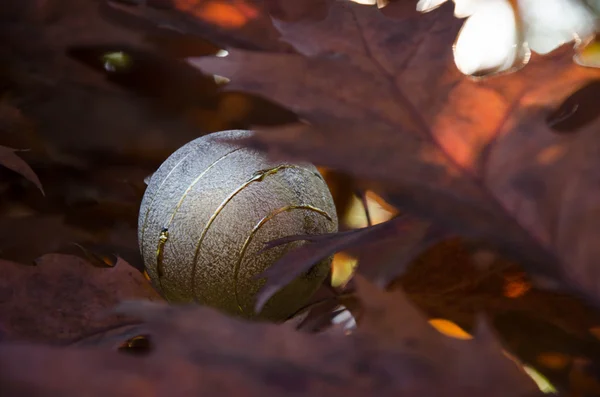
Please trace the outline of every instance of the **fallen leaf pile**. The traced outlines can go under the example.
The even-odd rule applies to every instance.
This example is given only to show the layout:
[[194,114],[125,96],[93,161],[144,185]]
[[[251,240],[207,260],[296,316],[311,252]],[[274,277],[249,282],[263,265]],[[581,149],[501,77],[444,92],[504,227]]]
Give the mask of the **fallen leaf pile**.
[[[0,10],[0,334],[0,388],[2,396],[369,396],[535,396],[551,390],[566,396],[600,396],[600,278],[596,261],[600,254],[600,121],[598,116],[600,70],[580,61],[597,45],[588,43],[578,54],[570,43],[544,55],[534,54],[521,69],[475,77],[462,75],[454,62],[453,45],[464,21],[455,17],[452,1],[418,13],[416,0],[388,0],[370,6],[344,0],[4,0]],[[291,236],[267,243],[264,250],[295,240],[306,241],[263,273],[267,281],[256,303],[257,311],[280,289],[325,257],[336,254],[333,265],[356,274],[333,283],[331,274],[306,308],[282,324],[253,323],[231,318],[208,307],[167,305],[145,276],[137,240],[137,217],[146,179],[173,151],[196,137],[215,131],[240,128],[258,131],[244,143],[277,159],[308,160],[319,166],[331,190],[341,222],[339,233],[314,236]],[[384,217],[371,213],[373,196],[390,209]],[[551,0],[565,7],[572,2],[591,11],[596,3],[579,0]],[[364,213],[364,224],[349,217],[354,202]]]

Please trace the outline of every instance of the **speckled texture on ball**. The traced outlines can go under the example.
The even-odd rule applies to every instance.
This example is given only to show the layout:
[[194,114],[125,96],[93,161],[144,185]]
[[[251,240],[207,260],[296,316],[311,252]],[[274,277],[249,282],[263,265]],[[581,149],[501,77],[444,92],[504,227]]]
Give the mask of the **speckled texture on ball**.
[[253,279],[288,251],[305,242],[294,242],[258,253],[268,241],[291,235],[330,233],[336,231],[338,222],[332,197],[324,180],[313,165],[302,163],[295,164],[271,161],[264,154],[234,143],[221,141],[243,138],[251,135],[251,131],[234,130],[215,133],[197,139],[185,145],[172,154],[151,177],[141,205],[138,227],[139,246],[150,278],[166,299],[174,303],[196,302],[215,307],[231,314],[254,319],[283,320],[301,308],[326,277],[332,258],[323,261],[272,297],[260,314],[254,313],[255,296],[265,281]]

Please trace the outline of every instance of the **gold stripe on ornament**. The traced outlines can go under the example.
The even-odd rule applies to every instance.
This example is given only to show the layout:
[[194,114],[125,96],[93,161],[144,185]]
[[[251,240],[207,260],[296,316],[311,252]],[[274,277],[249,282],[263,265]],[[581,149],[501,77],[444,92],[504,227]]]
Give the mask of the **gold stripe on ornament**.
[[268,176],[274,175],[283,170],[288,169],[296,169],[309,172],[314,175],[316,174],[314,171],[300,166],[288,164],[284,164],[268,169],[255,172],[250,178],[223,200],[223,201],[216,209],[209,219],[201,233],[196,247],[193,262],[191,276],[192,274],[191,288],[192,294],[196,296],[195,287],[195,276],[200,249],[204,239],[209,229],[218,216],[228,203],[238,194],[254,182],[261,182]]
[[[160,283],[160,278],[161,274],[164,274],[163,268],[164,248],[169,238],[169,229],[175,216],[183,203],[184,200],[192,189],[201,179],[210,170],[229,155],[244,148],[237,148],[226,153],[214,161],[195,178],[183,194],[175,208],[167,225],[162,228],[159,236],[159,240],[156,252],[157,264],[157,272],[159,275],[159,285]],[[164,182],[172,172],[172,170],[163,181]],[[180,161],[177,165],[181,163]]]
[[166,176],[158,187],[155,193],[150,200],[144,217],[144,221],[142,227],[140,242],[140,246],[143,248],[143,244],[144,240],[145,232],[147,228],[147,223],[149,215],[155,200],[164,184],[170,176],[175,170],[191,153],[186,154],[180,161],[176,163]]
[[158,246],[156,255],[157,261],[157,273],[159,280],[160,285],[160,280],[164,274],[163,264],[164,252],[164,246],[167,241],[169,237],[169,233],[168,229],[163,229],[160,234]]
[[247,249],[252,240],[260,229],[264,225],[278,214],[294,210],[306,210],[318,213],[331,222],[333,221],[332,217],[325,211],[314,206],[308,205],[290,205],[276,209],[261,219],[254,227],[241,247],[237,262],[236,262],[234,270],[234,290],[236,303],[241,313],[245,313],[239,301],[238,282],[239,271]]

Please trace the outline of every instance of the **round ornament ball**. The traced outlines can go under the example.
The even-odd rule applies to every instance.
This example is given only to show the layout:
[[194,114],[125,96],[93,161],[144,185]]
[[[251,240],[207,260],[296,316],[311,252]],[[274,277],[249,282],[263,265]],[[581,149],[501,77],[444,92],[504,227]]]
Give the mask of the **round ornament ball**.
[[325,181],[313,164],[274,162],[261,153],[238,143],[240,139],[252,136],[252,131],[233,130],[209,134],[186,144],[173,153],[150,178],[140,208],[138,228],[139,245],[149,277],[154,285],[170,303],[198,303],[214,307],[230,314],[257,320],[283,321],[302,307],[323,282],[329,270],[331,258],[322,261],[273,296],[259,314],[254,311],[255,299],[265,280],[256,277],[289,251],[306,242],[296,241],[263,251],[266,242],[292,235],[323,234],[337,231],[338,223],[334,202]]

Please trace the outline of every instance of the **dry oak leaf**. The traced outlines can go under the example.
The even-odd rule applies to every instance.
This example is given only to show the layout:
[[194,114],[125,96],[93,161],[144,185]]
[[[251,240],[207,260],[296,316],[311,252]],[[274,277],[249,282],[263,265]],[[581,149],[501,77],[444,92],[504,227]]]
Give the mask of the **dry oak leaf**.
[[[336,2],[323,22],[288,23],[275,21],[283,39],[293,45],[300,54],[261,53],[231,49],[227,58],[199,58],[189,60],[203,71],[223,75],[231,79],[228,89],[249,91],[272,99],[294,111],[308,123],[264,130],[246,142],[277,157],[300,158],[387,184],[389,195],[386,200],[402,209],[427,217],[463,235],[487,240],[522,262],[530,270],[558,279],[600,301],[600,269],[596,262],[600,254],[600,141],[598,131],[600,120],[596,119],[569,134],[557,134],[545,119],[571,94],[600,76],[600,70],[575,66],[569,48],[562,48],[545,57],[535,57],[522,71],[477,82],[460,74],[453,63],[452,44],[462,22],[452,16],[452,6],[446,5],[429,14],[408,13],[389,18],[376,8],[347,2]],[[577,105],[561,113],[562,118],[577,118]]]
[[28,266],[0,259],[0,322],[3,326],[5,334],[3,339],[54,344],[64,344],[135,320],[111,314],[112,308],[122,300],[139,299],[163,301],[141,273],[120,258],[112,269],[95,267],[82,259],[74,256],[57,254],[48,254],[38,259],[36,266]]
[[[251,323],[228,317],[206,307],[157,305],[149,302],[132,302],[121,306],[120,313],[145,317],[154,346],[148,355],[136,358],[104,350],[6,345],[0,345],[0,386],[5,397],[30,395],[71,397],[80,396],[189,396],[193,395],[298,396],[423,396],[536,396],[536,386],[515,363],[505,357],[491,335],[486,333],[472,341],[460,341],[438,334],[408,302],[402,292],[387,293],[363,282],[358,283],[365,306],[362,325],[365,332],[345,337],[335,333],[311,334],[301,333],[285,326]],[[60,366],[50,364],[59,361]]]

